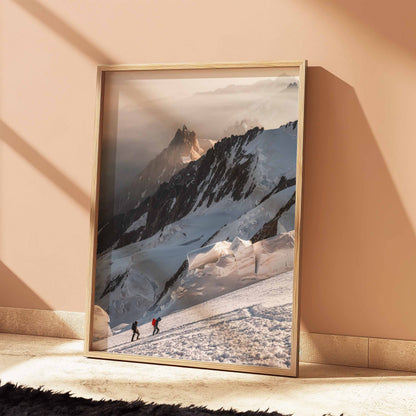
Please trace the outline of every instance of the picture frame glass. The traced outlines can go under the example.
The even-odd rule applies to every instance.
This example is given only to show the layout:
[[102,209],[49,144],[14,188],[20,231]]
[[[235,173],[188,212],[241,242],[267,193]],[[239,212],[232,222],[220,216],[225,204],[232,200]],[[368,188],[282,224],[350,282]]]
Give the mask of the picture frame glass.
[[86,356],[273,374],[296,375],[298,367],[298,310],[300,199],[301,195],[304,74],[304,63],[288,64],[276,63],[262,66],[206,67],[107,67],[99,71],[97,115],[97,152],[96,183],[93,190],[92,237],[89,304]]

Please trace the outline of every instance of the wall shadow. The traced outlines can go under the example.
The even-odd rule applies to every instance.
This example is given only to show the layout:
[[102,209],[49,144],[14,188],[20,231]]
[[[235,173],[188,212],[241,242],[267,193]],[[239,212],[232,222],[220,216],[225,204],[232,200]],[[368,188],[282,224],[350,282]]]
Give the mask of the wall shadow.
[[[36,0],[28,2],[24,0],[12,0],[19,6],[28,13],[54,32],[71,46],[84,54],[89,59],[97,65],[113,65],[118,63],[115,59],[89,40],[56,14]],[[129,98],[133,102],[142,102],[144,98],[152,99],[144,91],[137,88],[123,88],[121,93]],[[183,121],[176,118],[162,107],[153,106],[153,111],[157,116],[169,121],[172,125],[179,127],[183,125]],[[126,71],[123,75],[124,78],[129,77]]]
[[353,88],[343,81],[321,67],[309,67],[307,75],[305,126],[303,224],[303,250],[301,294],[301,307],[302,327],[309,332],[403,339],[416,339],[416,328],[411,317],[416,315],[414,296],[416,285],[414,274],[416,267],[416,238],[411,224],[382,155]]
[[[72,339],[78,339],[79,335],[62,317],[53,312],[54,308],[46,302],[8,267],[0,260],[0,276],[1,280],[0,303],[0,333],[8,333],[39,336],[39,335],[57,337],[66,337]],[[51,311],[52,313],[43,314],[41,311]],[[20,307],[15,307],[17,303]]]
[[365,2],[358,0],[334,0],[329,3],[321,1],[319,3],[315,1],[314,7],[330,7],[337,8],[341,14],[348,15],[361,24],[377,33],[412,55],[416,55],[416,27],[415,23],[416,15],[416,3],[412,0],[402,0],[398,2],[381,2],[369,1]]
[[80,206],[87,211],[90,209],[90,197],[77,185],[67,176],[60,171],[55,165],[48,160],[38,151],[33,147],[4,122],[0,119],[0,139],[28,162],[58,187],[62,190]]
[[101,50],[80,33],[72,28],[68,23],[41,3],[35,0],[31,1],[21,0],[12,0],[18,5],[25,10],[52,30],[58,34],[70,44],[96,62],[103,64],[113,64],[114,62],[107,56],[105,52]]
[[1,291],[0,292],[0,305],[3,307],[16,307],[16,298],[24,299],[24,307],[26,308],[52,310],[51,306],[40,297],[31,289],[11,270],[2,262],[0,260]]

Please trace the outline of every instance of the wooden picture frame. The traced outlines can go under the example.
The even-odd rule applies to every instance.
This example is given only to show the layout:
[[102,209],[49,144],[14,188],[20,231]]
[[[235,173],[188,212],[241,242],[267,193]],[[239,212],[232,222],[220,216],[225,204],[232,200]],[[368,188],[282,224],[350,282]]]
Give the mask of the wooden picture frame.
[[[98,66],[95,136],[96,143],[92,190],[90,233],[91,241],[85,349],[86,357],[288,376],[298,376],[299,320],[299,300],[304,106],[306,61],[283,62]],[[151,325],[153,320],[161,317],[160,330]],[[140,337],[137,341],[131,325],[134,320]]]

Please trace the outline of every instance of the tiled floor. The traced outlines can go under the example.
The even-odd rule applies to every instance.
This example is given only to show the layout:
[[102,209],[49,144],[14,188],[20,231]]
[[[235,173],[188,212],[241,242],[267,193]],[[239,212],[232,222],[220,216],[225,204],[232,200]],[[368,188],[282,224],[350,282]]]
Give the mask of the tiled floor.
[[410,373],[304,363],[300,365],[300,375],[299,379],[155,365],[88,359],[83,357],[83,341],[7,334],[0,334],[0,378],[2,384],[9,381],[34,387],[40,386],[57,391],[71,391],[74,395],[98,399],[105,398],[131,400],[139,397],[146,401],[203,405],[213,409],[234,407],[238,410],[277,410],[283,413],[292,413],[297,416],[320,416],[326,413],[334,415],[361,415],[416,416],[416,373]]

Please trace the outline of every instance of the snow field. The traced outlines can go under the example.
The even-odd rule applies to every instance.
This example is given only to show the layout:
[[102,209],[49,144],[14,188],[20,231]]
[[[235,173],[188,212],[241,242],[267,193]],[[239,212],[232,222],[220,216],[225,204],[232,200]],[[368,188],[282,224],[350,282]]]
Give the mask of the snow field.
[[270,278],[164,317],[159,325],[160,333],[152,337],[153,328],[150,322],[139,327],[141,335],[140,340],[130,343],[132,331],[125,331],[101,341],[94,343],[94,348],[117,353],[224,363],[271,366],[287,369],[290,365],[292,318],[293,271]]

